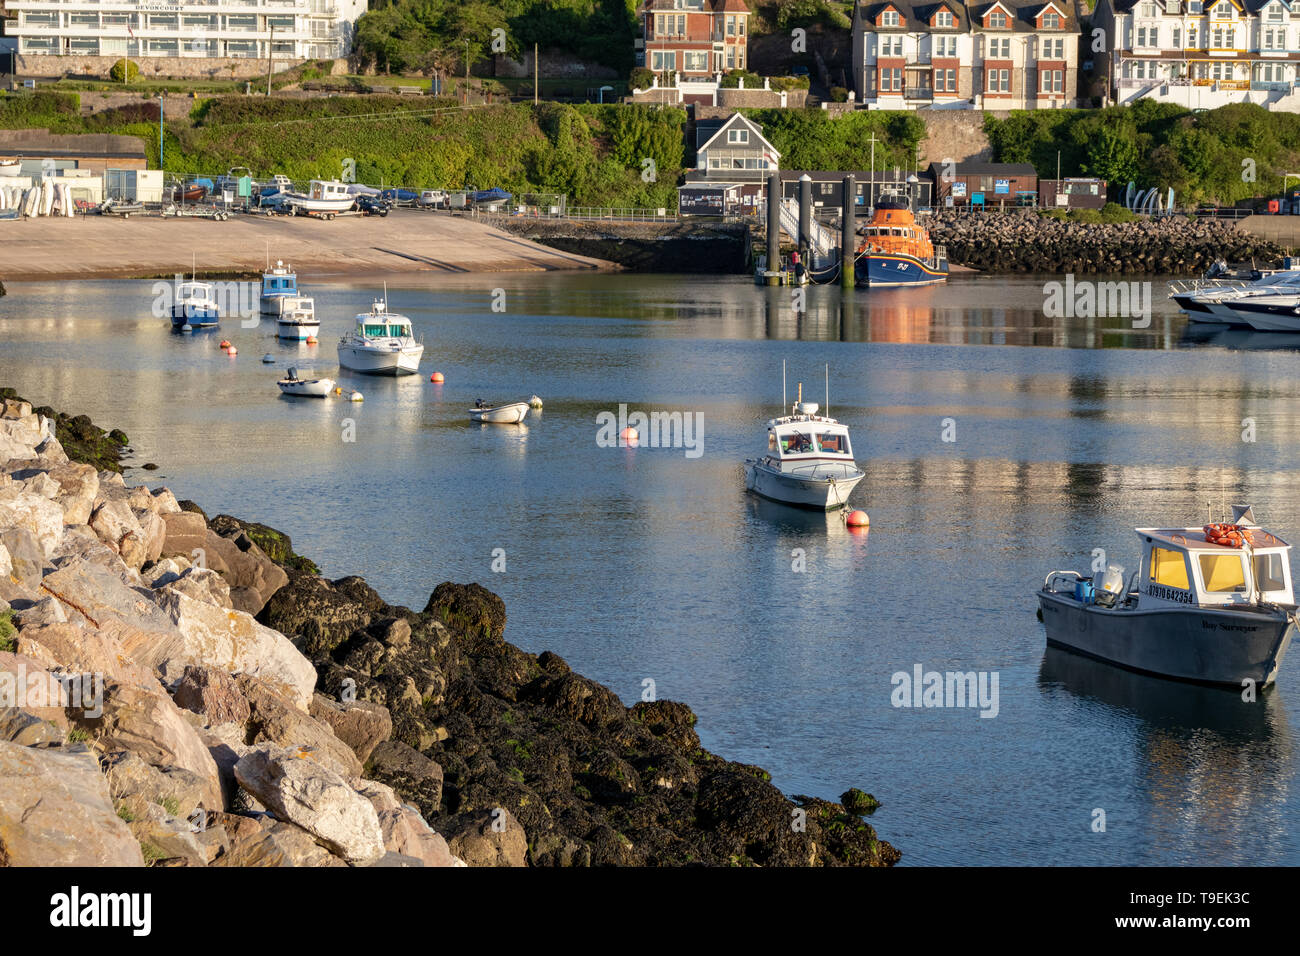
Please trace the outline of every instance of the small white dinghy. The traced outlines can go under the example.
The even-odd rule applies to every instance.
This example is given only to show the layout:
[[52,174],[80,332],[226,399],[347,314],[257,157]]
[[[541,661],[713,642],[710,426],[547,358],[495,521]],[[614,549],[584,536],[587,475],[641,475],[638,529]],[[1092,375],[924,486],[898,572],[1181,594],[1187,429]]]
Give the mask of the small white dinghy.
[[335,387],[334,380],[326,378],[306,380],[300,379],[295,368],[289,368],[285,378],[278,381],[277,383],[283,394],[304,397],[328,397],[333,391]]
[[523,422],[529,411],[529,402],[520,402],[494,406],[485,404],[480,400],[468,411],[471,421],[480,423],[503,424],[518,424]]

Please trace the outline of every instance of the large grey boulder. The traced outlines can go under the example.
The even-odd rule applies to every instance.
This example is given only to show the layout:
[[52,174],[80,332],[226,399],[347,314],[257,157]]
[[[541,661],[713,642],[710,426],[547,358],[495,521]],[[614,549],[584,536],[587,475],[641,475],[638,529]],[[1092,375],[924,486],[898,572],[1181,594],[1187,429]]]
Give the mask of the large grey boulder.
[[370,801],[356,792],[338,774],[298,754],[268,746],[252,751],[238,762],[234,772],[239,783],[280,819],[298,825],[350,863],[363,864],[382,858],[386,851],[377,813]]
[[252,709],[248,724],[248,737],[253,744],[272,744],[299,753],[347,779],[359,777],[363,767],[351,748],[336,736],[330,725],[313,717],[278,687],[264,680],[247,675],[239,675],[235,681]]
[[47,559],[53,554],[63,536],[64,518],[63,509],[53,501],[39,495],[20,490],[20,485],[0,489],[0,528],[23,528],[32,533],[42,550],[43,557]]
[[309,710],[311,716],[331,727],[335,735],[350,748],[362,764],[368,760],[376,747],[391,736],[393,727],[389,710],[381,704],[359,701],[342,703],[317,692],[313,698]]

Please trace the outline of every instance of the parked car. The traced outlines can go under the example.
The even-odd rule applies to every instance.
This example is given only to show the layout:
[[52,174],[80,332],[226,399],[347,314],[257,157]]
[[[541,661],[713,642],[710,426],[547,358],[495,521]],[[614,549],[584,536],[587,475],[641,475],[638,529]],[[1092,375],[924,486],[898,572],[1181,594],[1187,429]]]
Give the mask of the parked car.
[[378,215],[382,217],[387,216],[390,209],[389,203],[380,197],[371,195],[362,194],[357,196],[355,203],[355,209],[367,215]]
[[800,65],[792,68],[789,74],[794,77],[809,77],[809,70],[807,66]]
[[447,206],[448,195],[445,190],[431,189],[426,189],[421,192],[418,202],[421,207],[428,208],[441,208]]

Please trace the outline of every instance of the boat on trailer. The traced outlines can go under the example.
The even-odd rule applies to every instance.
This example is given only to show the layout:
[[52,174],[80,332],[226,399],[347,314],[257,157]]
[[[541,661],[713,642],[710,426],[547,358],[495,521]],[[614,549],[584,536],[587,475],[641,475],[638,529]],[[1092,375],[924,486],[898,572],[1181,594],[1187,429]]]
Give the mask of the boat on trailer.
[[[784,504],[826,511],[844,507],[851,492],[865,476],[854,460],[847,426],[819,412],[819,405],[802,401],[802,386],[800,382],[796,400],[788,414],[767,422],[767,452],[763,456],[746,460],[744,465],[746,489],[755,494]],[[827,369],[827,405],[829,403]]]
[[1075,571],[1049,572],[1037,595],[1047,643],[1143,673],[1206,684],[1265,687],[1273,682],[1296,630],[1297,618],[1289,560],[1290,544],[1256,524],[1249,506],[1234,506],[1232,522],[1185,528],[1136,528],[1142,550],[1139,567],[1125,582],[1123,566],[1111,565],[1091,576]]
[[332,219],[336,214],[350,210],[355,202],[355,196],[348,192],[348,185],[334,180],[312,180],[307,194],[288,191],[281,192],[285,203],[289,205],[293,214],[313,214]]

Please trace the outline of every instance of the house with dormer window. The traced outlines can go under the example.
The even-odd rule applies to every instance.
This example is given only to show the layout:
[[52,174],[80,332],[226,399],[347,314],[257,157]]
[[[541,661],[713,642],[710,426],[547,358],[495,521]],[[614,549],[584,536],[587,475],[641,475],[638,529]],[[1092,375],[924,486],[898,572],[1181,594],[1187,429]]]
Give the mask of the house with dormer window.
[[1214,108],[1232,103],[1253,102],[1273,110],[1300,111],[1300,0],[1100,0],[1092,23],[1103,31],[1108,53],[1098,54],[1098,69],[1105,76],[1110,100],[1121,104],[1149,98],[1194,108]]
[[1030,109],[1076,106],[1079,27],[1066,0],[985,0],[976,4],[937,0],[907,4],[897,0],[857,1],[853,24],[854,83],[858,98],[871,109],[946,108]]
[[773,172],[779,169],[780,154],[764,136],[760,126],[740,113],[735,113],[723,121],[702,121],[697,123],[696,156],[696,171],[707,180],[739,183],[764,180]]

